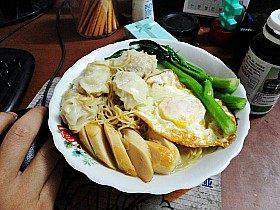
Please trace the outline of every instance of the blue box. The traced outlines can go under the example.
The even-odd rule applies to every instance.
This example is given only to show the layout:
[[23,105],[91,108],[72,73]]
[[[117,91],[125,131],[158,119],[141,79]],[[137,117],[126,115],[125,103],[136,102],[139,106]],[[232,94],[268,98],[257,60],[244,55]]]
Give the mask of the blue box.
[[164,39],[173,40],[177,41],[177,39],[168,32],[156,22],[154,20],[150,19],[146,19],[130,24],[126,25],[125,28],[133,38],[141,39],[146,38],[155,38]]

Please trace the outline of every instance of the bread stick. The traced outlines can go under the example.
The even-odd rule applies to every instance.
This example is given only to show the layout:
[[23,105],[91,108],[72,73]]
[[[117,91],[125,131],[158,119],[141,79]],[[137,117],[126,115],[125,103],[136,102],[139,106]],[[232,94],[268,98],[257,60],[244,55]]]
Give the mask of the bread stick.
[[113,12],[112,23],[112,29],[115,30],[118,28],[118,24],[115,14],[114,10],[113,8]]
[[87,13],[89,6],[89,1],[87,0],[85,0],[81,2],[81,9],[79,13],[79,17],[80,17],[78,21],[78,28],[80,28],[80,26],[84,21],[84,19],[87,14]]
[[112,23],[113,9],[112,0],[109,4],[108,11],[107,16],[108,14],[107,23],[107,27],[108,25],[107,30],[109,35],[112,31]]
[[101,18],[99,31],[98,35],[101,36],[104,34],[104,30],[106,23],[107,19],[107,15],[108,7],[106,4],[103,4],[103,8],[101,17],[99,18]]
[[112,0],[81,0],[79,16],[77,27],[78,32],[82,35],[86,36],[87,37],[98,37],[106,35],[111,33],[118,28],[118,21],[117,21]]
[[92,20],[90,21],[91,23],[89,26],[89,32],[88,30],[89,36],[93,36],[94,32],[98,26],[97,25],[101,11],[101,6],[100,1],[99,1],[97,6],[92,16]]
[[87,13],[86,17],[85,17],[83,22],[79,28],[80,28],[80,31],[86,31],[86,27],[87,29],[91,24],[91,17],[95,15],[94,14],[95,8],[98,2],[98,0],[93,0],[91,3],[91,4],[87,12]]
[[101,2],[99,3],[100,7],[100,11],[96,14],[98,14],[98,18],[95,29],[94,28],[93,36],[97,37],[99,35],[99,31],[102,26],[101,26],[102,24],[104,12],[104,9],[102,4]]

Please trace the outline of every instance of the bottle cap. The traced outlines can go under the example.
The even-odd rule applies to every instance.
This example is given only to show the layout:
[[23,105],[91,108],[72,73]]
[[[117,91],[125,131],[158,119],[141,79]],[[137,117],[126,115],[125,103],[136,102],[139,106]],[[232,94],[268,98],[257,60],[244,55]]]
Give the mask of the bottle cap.
[[193,39],[197,34],[199,29],[199,23],[198,19],[194,16],[186,13],[184,12],[174,12],[176,13],[172,13],[165,15],[158,20],[158,22],[163,28],[169,32],[174,36],[179,39],[181,38],[185,41],[189,41]]
[[267,21],[267,25],[273,30],[275,34],[280,35],[280,9],[273,11],[269,17]]
[[274,43],[278,45],[280,45],[280,9],[273,11],[267,20],[267,21],[264,27],[263,28],[263,35],[269,40]]

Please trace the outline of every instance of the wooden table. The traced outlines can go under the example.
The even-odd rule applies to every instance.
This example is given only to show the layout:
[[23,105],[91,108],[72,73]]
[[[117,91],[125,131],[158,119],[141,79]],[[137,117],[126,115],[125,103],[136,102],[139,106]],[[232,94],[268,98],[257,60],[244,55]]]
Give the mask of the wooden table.
[[[280,205],[280,164],[279,160],[280,154],[280,103],[268,114],[260,118],[251,118],[251,128],[241,152],[237,157],[233,159],[228,167],[222,173],[222,203],[223,209],[279,209]],[[18,32],[0,44],[0,47],[6,47],[23,49],[32,53],[35,58],[36,63],[33,77],[20,107],[25,108],[42,86],[49,78],[58,64],[60,57],[60,50],[55,29],[55,14],[58,6],[56,5],[48,13],[32,23],[26,26]],[[120,29],[115,33],[107,38],[95,40],[83,40],[77,34],[74,28],[70,15],[62,15],[62,35],[65,42],[66,50],[66,58],[60,75],[76,62],[80,58],[95,49],[127,38],[124,30]],[[201,47],[220,58],[226,62],[234,62],[228,49],[219,48],[206,42],[200,44]],[[10,27],[0,28],[0,37],[4,36],[19,25],[15,25]],[[208,32],[202,29],[203,34]]]

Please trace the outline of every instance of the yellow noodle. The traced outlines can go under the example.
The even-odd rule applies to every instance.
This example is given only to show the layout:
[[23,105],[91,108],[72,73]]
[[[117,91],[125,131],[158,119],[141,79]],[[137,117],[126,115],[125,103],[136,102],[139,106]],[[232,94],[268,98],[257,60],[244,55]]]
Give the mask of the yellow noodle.
[[[127,54],[127,58],[120,64],[117,65],[107,64],[103,62],[96,61],[95,60],[94,65],[105,66],[110,68],[111,69],[116,69],[120,71],[123,71],[123,69],[121,69],[128,65],[131,61],[131,55],[129,54]],[[115,59],[110,60],[113,62],[114,60]]]
[[[141,123],[140,119],[135,117],[133,111],[130,111],[122,110],[123,107],[119,107],[121,106],[115,104],[113,100],[115,96],[114,93],[112,84],[109,83],[109,93],[107,97],[106,103],[99,107],[98,113],[95,119],[95,121],[99,123],[100,124],[108,123],[115,127],[119,132],[121,129],[129,127],[137,129]],[[137,119],[136,121],[135,118]]]
[[123,68],[128,65],[131,61],[131,55],[129,54],[127,54],[127,56],[126,60],[122,63],[118,65],[111,65],[107,66],[110,68],[117,69]]

